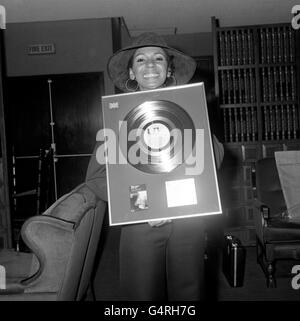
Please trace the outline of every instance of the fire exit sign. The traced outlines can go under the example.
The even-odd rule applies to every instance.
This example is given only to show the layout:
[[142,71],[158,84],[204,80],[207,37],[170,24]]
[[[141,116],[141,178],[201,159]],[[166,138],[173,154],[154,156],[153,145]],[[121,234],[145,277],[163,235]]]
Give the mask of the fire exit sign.
[[28,54],[31,55],[35,55],[50,54],[54,54],[55,52],[55,45],[52,43],[48,44],[39,44],[29,45],[28,48]]

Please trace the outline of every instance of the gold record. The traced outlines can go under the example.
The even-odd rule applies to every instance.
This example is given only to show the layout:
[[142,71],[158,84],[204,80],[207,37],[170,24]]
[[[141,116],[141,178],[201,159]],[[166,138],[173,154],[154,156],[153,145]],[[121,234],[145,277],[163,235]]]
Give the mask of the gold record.
[[192,142],[192,148],[194,147],[195,139],[195,129],[193,121],[187,112],[181,107],[173,102],[161,100],[155,101],[147,101],[135,107],[128,113],[124,119],[127,129],[127,146],[121,146],[121,151],[127,158],[128,163],[137,169],[146,173],[157,174],[170,172],[183,163],[186,157],[183,146],[184,142],[184,135],[189,134]]

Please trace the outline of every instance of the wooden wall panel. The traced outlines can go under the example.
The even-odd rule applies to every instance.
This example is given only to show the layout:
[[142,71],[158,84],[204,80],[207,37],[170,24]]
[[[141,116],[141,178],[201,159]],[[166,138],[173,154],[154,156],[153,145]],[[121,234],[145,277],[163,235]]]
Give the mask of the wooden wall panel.
[[[38,156],[40,148],[50,149],[55,146],[56,152],[52,160],[52,165],[55,164],[55,171],[53,167],[49,173],[51,182],[50,204],[63,195],[84,181],[88,163],[96,141],[96,133],[102,126],[101,97],[104,93],[104,86],[103,73],[88,73],[84,74],[77,74],[42,76],[14,77],[8,79],[7,93],[5,110],[7,115],[7,141],[9,145],[10,196],[13,191],[12,168],[12,160],[13,146],[16,163],[16,192],[21,192],[35,188],[37,179]],[[24,220],[30,216],[35,215],[36,203],[36,198],[32,197],[18,199],[17,212],[12,213],[13,220]],[[11,198],[11,204],[15,203]]]

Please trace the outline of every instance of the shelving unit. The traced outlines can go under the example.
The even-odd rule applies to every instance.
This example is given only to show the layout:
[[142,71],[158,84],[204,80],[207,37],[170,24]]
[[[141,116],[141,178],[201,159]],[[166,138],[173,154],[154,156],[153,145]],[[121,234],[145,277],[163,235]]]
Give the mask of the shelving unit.
[[212,25],[214,49],[215,91],[223,121],[223,139],[225,147],[225,157],[223,169],[223,184],[226,188],[223,194],[223,206],[227,224],[226,232],[236,234],[247,245],[255,245],[255,235],[253,223],[255,188],[252,180],[256,161],[261,158],[274,156],[274,151],[300,149],[298,77],[299,73],[299,53],[295,30],[293,30],[290,23],[281,24],[231,27],[220,27],[218,19],[212,17]]

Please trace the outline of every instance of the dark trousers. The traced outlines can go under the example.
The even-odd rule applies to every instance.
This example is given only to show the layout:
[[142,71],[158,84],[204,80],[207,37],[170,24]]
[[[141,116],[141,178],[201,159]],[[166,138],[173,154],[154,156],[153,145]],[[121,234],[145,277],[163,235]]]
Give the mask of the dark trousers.
[[184,219],[178,219],[159,227],[151,227],[148,223],[122,226],[120,245],[120,280],[122,296],[123,300],[139,300],[152,301],[156,300],[183,301],[194,301],[204,299],[204,254],[205,250],[204,223],[204,219],[199,217]]

